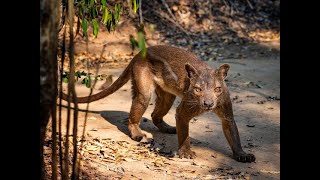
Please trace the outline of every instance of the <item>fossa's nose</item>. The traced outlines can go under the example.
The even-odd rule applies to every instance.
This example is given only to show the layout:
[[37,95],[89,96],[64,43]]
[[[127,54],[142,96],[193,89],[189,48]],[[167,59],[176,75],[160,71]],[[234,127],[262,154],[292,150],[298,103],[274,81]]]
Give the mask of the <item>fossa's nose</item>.
[[211,100],[205,100],[204,102],[204,106],[208,107],[212,107],[214,104],[215,103]]

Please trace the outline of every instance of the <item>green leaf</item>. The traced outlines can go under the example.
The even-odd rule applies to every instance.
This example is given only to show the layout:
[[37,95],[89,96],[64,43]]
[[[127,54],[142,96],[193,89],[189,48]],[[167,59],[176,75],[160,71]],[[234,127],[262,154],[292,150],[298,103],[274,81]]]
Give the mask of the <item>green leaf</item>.
[[[112,16],[109,18],[108,18],[106,26],[109,33],[110,33],[110,32],[112,28]],[[111,13],[111,15],[112,15],[112,14]]]
[[90,81],[87,81],[86,86],[88,88],[90,88]]
[[119,22],[120,18],[120,16],[121,8],[119,3],[118,2],[115,6],[115,10],[114,14],[115,24],[117,24]]
[[63,77],[63,79],[62,79],[64,83],[68,83],[68,77]]
[[90,79],[87,77],[88,78],[85,85],[86,85],[87,88],[90,88],[91,86],[91,79]]
[[138,8],[138,2],[137,1],[139,0],[132,0],[133,4],[133,12],[136,13]]
[[89,7],[92,7],[94,4],[94,0],[90,0]]
[[86,85],[87,88],[90,88],[91,86],[91,81],[90,81],[88,76],[84,78],[81,83]]
[[95,8],[91,8],[91,14],[92,18],[96,18],[97,14],[97,9]]
[[78,5],[80,17],[83,17],[83,10],[84,12],[83,7],[81,3],[79,6]]
[[132,35],[130,35],[129,38],[131,44],[133,49],[138,48],[139,48],[138,42],[136,41]]
[[82,25],[83,33],[84,36],[88,36],[87,35],[88,21],[84,18],[82,21]]
[[115,6],[115,12],[117,12],[119,14],[121,10],[121,7],[119,3],[118,2]]
[[[112,22],[112,27],[114,27],[116,24],[115,15],[116,14],[112,13],[111,24]],[[113,29],[114,28],[112,28],[112,29]]]
[[81,79],[81,75],[80,71],[76,71],[78,72],[75,72],[76,80],[77,82],[80,77]]
[[80,74],[80,75],[85,76],[87,75],[87,72],[86,74],[83,70]]
[[108,9],[106,7],[105,10],[102,20],[103,24],[106,24],[108,20],[108,18],[110,18]]
[[93,31],[94,37],[97,37],[98,33],[99,27],[98,23],[96,19],[94,19],[92,20],[93,26]]
[[111,28],[110,23],[110,21],[107,21],[106,27],[109,33],[110,33]]
[[141,54],[144,58],[146,55],[146,50],[145,39],[144,35],[142,31],[139,31],[138,34],[138,43],[139,49],[140,49],[142,54]]
[[104,8],[106,8],[106,0],[101,0],[102,6]]

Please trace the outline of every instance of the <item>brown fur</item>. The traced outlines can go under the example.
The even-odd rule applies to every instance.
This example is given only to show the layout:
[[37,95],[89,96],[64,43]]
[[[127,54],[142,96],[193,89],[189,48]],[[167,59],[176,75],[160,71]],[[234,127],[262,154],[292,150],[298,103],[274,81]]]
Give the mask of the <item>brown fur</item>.
[[[153,90],[157,95],[155,108],[151,116],[154,124],[163,132],[168,133],[177,133],[179,144],[179,158],[194,158],[196,153],[190,150],[189,125],[189,121],[194,117],[199,115],[204,112],[209,111],[215,112],[221,120],[224,133],[227,140],[233,152],[233,156],[237,161],[244,162],[254,162],[256,157],[252,154],[248,154],[243,151],[241,145],[238,130],[233,115],[232,105],[227,87],[224,81],[230,66],[225,64],[214,70],[205,63],[200,60],[193,54],[184,50],[175,47],[165,46],[154,46],[147,49],[147,55],[144,59],[140,54],[136,55],[118,79],[108,88],[90,97],[78,97],[78,103],[86,103],[98,100],[107,96],[118,90],[121,87],[130,79],[132,80],[132,89],[133,99],[129,117],[129,121],[128,128],[133,139],[139,141],[145,136],[139,127],[141,118],[148,106]],[[167,114],[173,103],[176,96],[180,97],[182,100],[176,111],[176,128],[169,125],[162,118]],[[66,93],[62,98],[66,100]]]

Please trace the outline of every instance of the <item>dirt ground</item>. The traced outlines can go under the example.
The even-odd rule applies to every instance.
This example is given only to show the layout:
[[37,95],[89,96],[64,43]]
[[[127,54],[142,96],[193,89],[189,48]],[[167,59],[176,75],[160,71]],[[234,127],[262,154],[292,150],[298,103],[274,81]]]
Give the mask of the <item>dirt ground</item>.
[[[131,85],[130,81],[115,93],[101,100],[90,103],[86,130],[85,134],[87,138],[100,143],[100,152],[92,153],[88,150],[90,158],[84,158],[81,163],[82,175],[81,179],[196,179],[280,179],[280,51],[279,42],[273,42],[263,43],[256,45],[265,50],[278,50],[272,55],[263,57],[250,55],[245,58],[227,58],[215,61],[205,61],[211,66],[216,67],[223,63],[229,63],[231,67],[226,81],[231,93],[235,118],[239,131],[242,145],[244,150],[255,155],[257,160],[253,163],[240,163],[231,158],[232,153],[223,134],[220,120],[212,113],[207,113],[193,119],[190,124],[190,133],[192,148],[198,156],[191,160],[178,158],[175,154],[178,149],[177,135],[161,133],[152,123],[151,116],[154,106],[154,97],[150,104],[141,121],[141,128],[147,135],[148,139],[151,143],[142,145],[134,141],[128,136],[127,121],[131,105]],[[101,32],[98,39],[90,39],[89,52],[100,56],[102,45],[107,44],[104,55],[106,58],[98,74],[113,74],[113,80],[117,79],[132,57],[130,45],[128,39],[128,34],[135,31],[133,27],[128,26],[120,32],[111,33]],[[175,110],[181,99],[177,98],[174,105],[164,119],[169,124],[175,126]],[[112,153],[101,158],[101,147],[108,148],[119,147],[110,151],[120,153],[118,149],[125,150],[120,159]],[[80,83],[76,83],[76,89],[79,96],[87,96],[90,90]],[[79,125],[78,134],[82,134],[85,114],[82,110],[79,114]],[[85,48],[85,41],[77,39],[76,53],[81,54]],[[166,42],[149,40],[147,45],[160,44],[166,44]],[[238,47],[227,49],[235,53],[241,52]],[[63,107],[63,122],[66,118],[66,109]],[[87,104],[80,104],[79,109],[86,109]],[[47,158],[50,151],[50,147],[45,147]],[[148,156],[142,156],[140,151],[147,152]],[[50,166],[50,160],[46,158],[47,166]],[[97,87],[101,86],[102,82],[98,82]],[[80,64],[79,68],[85,70]],[[94,93],[99,91],[94,89]]]

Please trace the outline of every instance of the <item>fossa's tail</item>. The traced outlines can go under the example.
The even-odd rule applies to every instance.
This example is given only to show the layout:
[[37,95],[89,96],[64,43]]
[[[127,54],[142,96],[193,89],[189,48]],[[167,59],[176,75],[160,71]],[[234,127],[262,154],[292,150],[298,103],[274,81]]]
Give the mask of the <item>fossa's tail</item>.
[[[132,72],[132,68],[133,60],[132,60],[120,76],[111,86],[107,88],[96,94],[94,94],[90,96],[81,97],[77,97],[78,104],[79,103],[89,103],[103,98],[113,93],[123,86],[125,84],[126,84],[131,77]],[[62,93],[62,97],[61,98],[66,101],[68,101],[68,95],[64,93]]]

